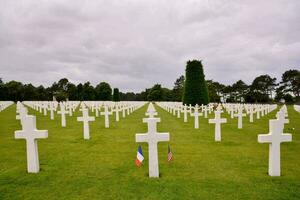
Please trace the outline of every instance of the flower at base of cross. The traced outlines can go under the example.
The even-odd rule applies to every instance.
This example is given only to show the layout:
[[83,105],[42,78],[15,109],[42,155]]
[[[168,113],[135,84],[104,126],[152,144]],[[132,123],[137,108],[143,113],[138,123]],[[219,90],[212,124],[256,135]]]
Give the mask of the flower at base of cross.
[[135,161],[136,166],[139,167],[141,166],[144,159],[144,156],[143,155],[141,146],[139,145],[137,153],[137,157]]

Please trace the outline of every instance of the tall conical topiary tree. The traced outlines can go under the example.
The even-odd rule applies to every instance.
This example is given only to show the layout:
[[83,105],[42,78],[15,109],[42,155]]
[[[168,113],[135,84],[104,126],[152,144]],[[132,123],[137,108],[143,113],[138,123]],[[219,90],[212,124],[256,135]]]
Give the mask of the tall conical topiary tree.
[[114,88],[113,93],[113,101],[117,102],[120,101],[120,97],[119,90],[118,88]]
[[189,104],[194,105],[198,104],[199,105],[203,104],[205,105],[209,103],[209,99],[207,85],[206,86],[205,76],[203,71],[203,67],[201,61],[195,60],[191,61],[187,61],[186,71],[186,77],[184,86],[183,103],[189,105]]

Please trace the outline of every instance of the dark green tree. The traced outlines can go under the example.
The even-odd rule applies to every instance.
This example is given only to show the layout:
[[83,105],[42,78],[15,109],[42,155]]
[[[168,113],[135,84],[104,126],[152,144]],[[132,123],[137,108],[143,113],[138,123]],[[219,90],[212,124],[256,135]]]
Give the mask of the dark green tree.
[[217,82],[212,81],[214,80],[208,80],[206,81],[209,95],[209,98],[211,102],[220,102],[220,95],[218,93],[218,86],[221,85]]
[[195,60],[191,61],[187,61],[186,71],[186,76],[185,74],[186,79],[185,81],[184,88],[183,103],[185,104],[189,104],[194,105],[199,104],[197,105],[205,104],[205,105],[209,103],[209,99],[207,85],[206,86],[205,76],[203,71],[203,67],[201,61]]
[[67,95],[70,101],[71,100],[77,100],[78,98],[78,93],[76,85],[72,83],[68,83],[67,90]]
[[96,98],[97,100],[110,101],[112,100],[112,90],[109,84],[105,82],[102,82],[95,87]]
[[0,89],[0,101],[8,100],[9,99],[8,95],[8,91],[6,90],[8,90],[6,86],[7,85],[3,83],[1,78]]
[[172,90],[173,94],[173,101],[177,101],[181,102],[182,100],[183,95],[184,81],[185,79],[183,75],[181,76],[177,79],[176,80],[174,84],[173,91]]
[[271,100],[272,99],[272,95],[275,90],[276,82],[276,78],[272,78],[268,75],[262,75],[255,78],[250,87],[250,92],[253,97],[255,102],[267,102]]
[[68,91],[67,93],[69,82],[67,78],[63,78],[61,79],[56,83],[55,81],[52,85],[51,88],[52,95],[59,101],[65,101],[68,97]]
[[237,102],[244,102],[246,98],[246,95],[248,91],[248,87],[249,88],[247,84],[245,84],[242,80],[238,80],[237,82],[232,85],[232,89],[234,93],[234,101]]
[[163,90],[160,84],[157,84],[153,86],[150,90],[148,94],[147,99],[149,101],[162,101],[163,97]]
[[37,100],[43,101],[52,100],[51,97],[52,99],[51,95],[50,90],[45,88],[41,85],[36,88],[37,93],[37,97],[36,101]]
[[119,93],[120,95],[120,100],[123,101],[135,101],[136,99],[136,94],[132,92],[123,93],[121,92]]
[[174,98],[173,94],[173,91],[167,88],[162,88],[162,99],[159,101],[174,101],[173,96]]
[[299,98],[300,92],[300,71],[298,70],[289,70],[285,72],[284,72],[282,76],[281,87],[282,90],[280,91],[286,94],[290,92],[291,93],[295,96],[297,101],[300,101],[300,96]]
[[118,102],[120,101],[120,97],[119,90],[118,88],[114,88],[113,93],[113,101]]
[[37,91],[37,89],[31,84],[25,84],[23,88],[22,96],[22,100],[28,101],[32,100],[36,100],[38,96]]
[[8,97],[7,100],[16,101],[14,102],[22,100],[23,86],[24,85],[20,82],[15,81],[11,81],[5,84],[6,85],[7,97]]
[[78,99],[76,100],[82,101],[83,99],[83,91],[84,93],[83,88],[83,86],[80,82],[77,86],[77,97]]
[[83,99],[83,100],[87,101],[88,100],[95,100],[95,91],[94,87],[89,83],[91,82],[86,82],[85,84],[84,82],[82,95]]

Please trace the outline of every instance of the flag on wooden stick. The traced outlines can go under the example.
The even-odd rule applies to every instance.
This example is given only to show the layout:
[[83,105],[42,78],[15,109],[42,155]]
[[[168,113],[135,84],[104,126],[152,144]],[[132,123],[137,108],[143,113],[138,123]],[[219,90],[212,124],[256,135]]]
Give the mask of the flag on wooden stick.
[[173,155],[170,147],[168,144],[168,162],[169,162],[173,159]]
[[137,157],[135,161],[135,164],[138,166],[136,167],[140,167],[144,159],[144,156],[143,155],[141,146],[139,145],[137,153]]

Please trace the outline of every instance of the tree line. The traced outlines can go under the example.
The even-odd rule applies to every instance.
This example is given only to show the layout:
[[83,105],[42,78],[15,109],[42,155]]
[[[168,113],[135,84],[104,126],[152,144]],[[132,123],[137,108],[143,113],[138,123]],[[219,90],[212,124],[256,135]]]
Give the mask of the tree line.
[[[41,85],[37,87],[31,84],[26,84],[16,81],[11,81],[4,83],[0,78],[0,100],[24,101],[27,100],[45,100],[50,101],[54,98],[59,101],[62,100],[77,100],[86,101],[90,100],[139,101],[182,101],[185,81],[185,76],[181,75],[174,83],[174,85],[171,89],[163,87],[159,84],[155,84],[154,86],[139,93],[127,92],[119,92],[118,88],[112,89],[109,83],[101,82],[95,86],[91,85],[90,82],[75,84],[70,82],[67,78],[60,79],[58,82],[54,82],[50,87],[45,87]],[[205,80],[208,90],[208,94],[210,102],[235,102],[258,103],[263,103],[276,102],[284,100],[289,103],[299,102],[300,86],[300,71],[293,69],[284,72],[279,82],[273,77],[267,74],[256,77],[249,86],[244,81],[239,80],[231,85],[227,85],[211,80]]]

